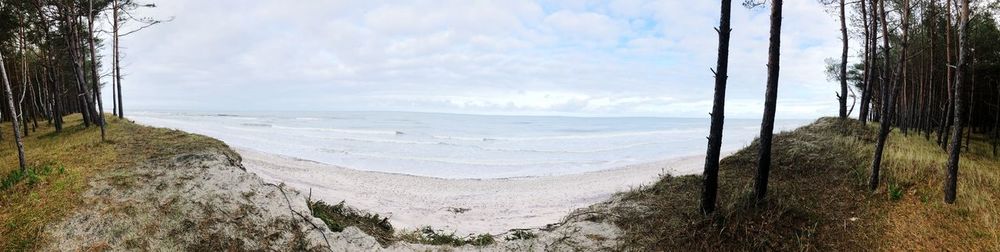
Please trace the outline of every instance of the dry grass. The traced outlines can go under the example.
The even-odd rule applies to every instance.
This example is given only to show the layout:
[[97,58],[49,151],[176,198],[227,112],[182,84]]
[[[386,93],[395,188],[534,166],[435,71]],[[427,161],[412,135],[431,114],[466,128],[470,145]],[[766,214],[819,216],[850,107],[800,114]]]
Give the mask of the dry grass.
[[854,153],[856,149],[872,141],[875,133],[854,121],[843,121],[827,118],[795,131],[776,135],[768,199],[765,203],[758,205],[752,200],[752,187],[758,147],[756,142],[722,161],[720,169],[719,208],[715,215],[702,216],[698,210],[701,181],[700,176],[667,177],[650,187],[628,192],[622,195],[625,204],[621,204],[612,218],[626,233],[621,239],[621,250],[716,250],[731,251],[754,250],[863,250],[875,243],[870,237],[881,228],[875,220],[882,218],[871,210],[875,203],[864,190],[862,173],[859,167],[866,161]]
[[959,201],[954,205],[944,205],[942,189],[946,153],[933,143],[916,134],[905,136],[897,131],[890,136],[883,165],[883,179],[876,193],[866,190],[877,125],[862,126],[855,121],[844,122],[830,118],[824,118],[811,125],[776,136],[768,201],[762,205],[752,204],[751,194],[757,151],[756,143],[723,160],[720,171],[720,207],[716,214],[705,216],[697,213],[702,180],[699,176],[667,177],[652,186],[622,194],[623,203],[611,217],[626,231],[620,242],[622,250],[833,250],[838,251],[877,250],[925,250],[1000,251],[1000,205],[997,201],[1000,191],[1000,163],[984,139],[975,139],[970,151],[963,153],[959,181]]
[[[36,250],[44,244],[42,232],[45,226],[66,216],[82,203],[80,194],[88,188],[88,182],[96,173],[133,166],[143,160],[168,156],[197,149],[215,148],[231,152],[223,143],[213,139],[172,130],[144,127],[108,116],[108,141],[100,142],[100,132],[97,127],[83,128],[81,115],[77,114],[65,117],[65,127],[62,133],[55,133],[53,128],[43,122],[24,139],[26,156],[30,167],[39,168],[47,166],[59,172],[37,173],[45,175],[34,176],[34,181],[23,180],[0,192],[0,235],[0,247],[4,250]],[[17,153],[10,135],[9,124],[4,124],[5,140],[0,148],[0,176],[9,177],[18,170]]]
[[[887,213],[885,240],[895,242],[884,244],[886,250],[942,250],[965,251],[1000,251],[1000,159],[992,155],[992,150],[985,139],[974,137],[970,151],[963,150],[960,161],[958,198],[954,206],[943,203],[943,186],[947,153],[934,143],[916,134],[904,135],[894,131],[890,139],[884,168],[886,175],[883,184],[896,185],[903,194],[897,201],[888,200],[885,205]],[[883,185],[877,193],[881,195],[888,195],[888,187]]]

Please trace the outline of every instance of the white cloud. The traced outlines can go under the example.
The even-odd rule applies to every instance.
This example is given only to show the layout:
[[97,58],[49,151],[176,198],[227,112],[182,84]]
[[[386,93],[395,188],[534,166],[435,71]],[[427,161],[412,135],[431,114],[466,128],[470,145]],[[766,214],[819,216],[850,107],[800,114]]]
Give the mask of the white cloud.
[[[138,14],[160,17],[175,16],[176,20],[124,38],[126,107],[138,109],[262,110],[406,110],[472,113],[671,116],[704,117],[710,110],[714,82],[709,69],[715,67],[718,3],[704,1],[647,0],[581,1],[499,1],[483,0],[405,1],[309,1],[299,2],[170,0],[156,3],[161,7]],[[823,58],[839,55],[838,24],[814,1],[786,2],[783,32],[781,85],[779,89],[779,117],[811,117],[835,113],[833,92],[838,88],[823,77]],[[727,115],[731,117],[759,117],[762,106],[768,31],[767,11],[747,9],[734,5]]]

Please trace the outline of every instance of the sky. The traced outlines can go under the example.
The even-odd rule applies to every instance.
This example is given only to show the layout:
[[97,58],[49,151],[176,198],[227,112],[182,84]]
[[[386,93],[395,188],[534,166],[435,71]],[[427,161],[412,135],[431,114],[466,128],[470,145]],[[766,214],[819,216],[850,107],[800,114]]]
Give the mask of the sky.
[[[285,1],[227,1],[171,0],[156,2],[158,8],[141,10],[135,15],[173,20],[122,38],[125,107],[127,111],[162,110],[207,111],[408,111],[489,114],[600,116],[709,117],[714,90],[713,69],[717,54],[718,1],[646,0],[585,1],[581,0],[522,1],[511,0],[345,1],[335,0]],[[777,118],[811,118],[835,115],[838,84],[826,80],[823,59],[840,56],[841,44],[838,19],[813,0],[785,2],[782,41]],[[748,9],[734,4],[726,115],[732,118],[759,118],[763,110],[769,28],[768,8]]]

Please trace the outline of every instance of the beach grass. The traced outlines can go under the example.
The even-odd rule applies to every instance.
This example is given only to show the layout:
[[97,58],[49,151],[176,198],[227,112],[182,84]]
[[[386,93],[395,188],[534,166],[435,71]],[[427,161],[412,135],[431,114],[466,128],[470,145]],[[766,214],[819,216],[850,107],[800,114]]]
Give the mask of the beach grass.
[[16,149],[13,143],[9,123],[0,128],[4,138],[3,144],[0,148],[0,174],[3,178],[3,187],[0,191],[0,235],[0,248],[7,250],[37,250],[45,242],[43,233],[47,224],[57,221],[71,213],[83,203],[81,195],[88,187],[88,181],[97,173],[132,167],[142,161],[203,149],[213,148],[232,153],[221,141],[180,131],[142,126],[107,115],[107,141],[101,141],[99,128],[95,126],[85,128],[82,124],[82,117],[78,114],[66,116],[63,132],[57,133],[45,122],[39,122],[37,129],[30,131],[28,136],[23,139],[28,168],[27,172],[21,172],[18,166]]
[[934,250],[999,251],[997,196],[1000,179],[1000,165],[983,138],[975,140],[970,151],[963,153],[959,181],[959,201],[953,205],[944,204],[942,189],[946,153],[932,142],[916,134],[905,135],[895,130],[889,138],[882,170],[884,175],[878,190],[871,192],[867,188],[877,125],[862,125],[855,120],[843,121],[833,118],[824,118],[811,125],[776,135],[768,198],[761,205],[753,200],[752,191],[758,146],[756,142],[722,161],[720,171],[719,210],[710,216],[698,213],[701,179],[697,176],[665,177],[654,185],[622,193],[622,202],[609,217],[625,231],[619,242],[621,250],[668,249],[719,250],[900,250]]

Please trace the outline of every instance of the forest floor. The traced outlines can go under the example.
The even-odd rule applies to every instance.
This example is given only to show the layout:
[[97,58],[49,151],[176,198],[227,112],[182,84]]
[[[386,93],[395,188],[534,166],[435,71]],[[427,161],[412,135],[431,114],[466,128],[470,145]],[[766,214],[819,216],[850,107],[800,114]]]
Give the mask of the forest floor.
[[259,177],[242,169],[239,156],[218,140],[177,131],[147,127],[109,118],[108,141],[101,142],[98,127],[83,128],[79,114],[67,117],[64,132],[56,133],[43,122],[24,140],[29,167],[28,172],[18,172],[16,150],[8,138],[0,151],[0,215],[0,250],[120,250],[124,249],[233,250],[271,249],[278,250],[321,250],[325,247],[342,250],[626,250],[931,250],[1000,251],[1000,161],[983,139],[976,139],[962,156],[957,203],[953,205],[943,204],[941,188],[946,153],[922,135],[893,132],[888,141],[880,189],[869,193],[867,184],[876,126],[825,118],[797,130],[776,135],[768,200],[763,204],[753,204],[751,193],[757,148],[755,143],[721,161],[719,211],[707,217],[697,212],[701,185],[699,176],[665,177],[653,185],[618,194],[604,203],[576,211],[562,222],[543,228],[515,230],[502,234],[459,237],[437,230],[394,230],[386,220],[340,204],[309,202],[310,196],[278,185],[264,183]]

